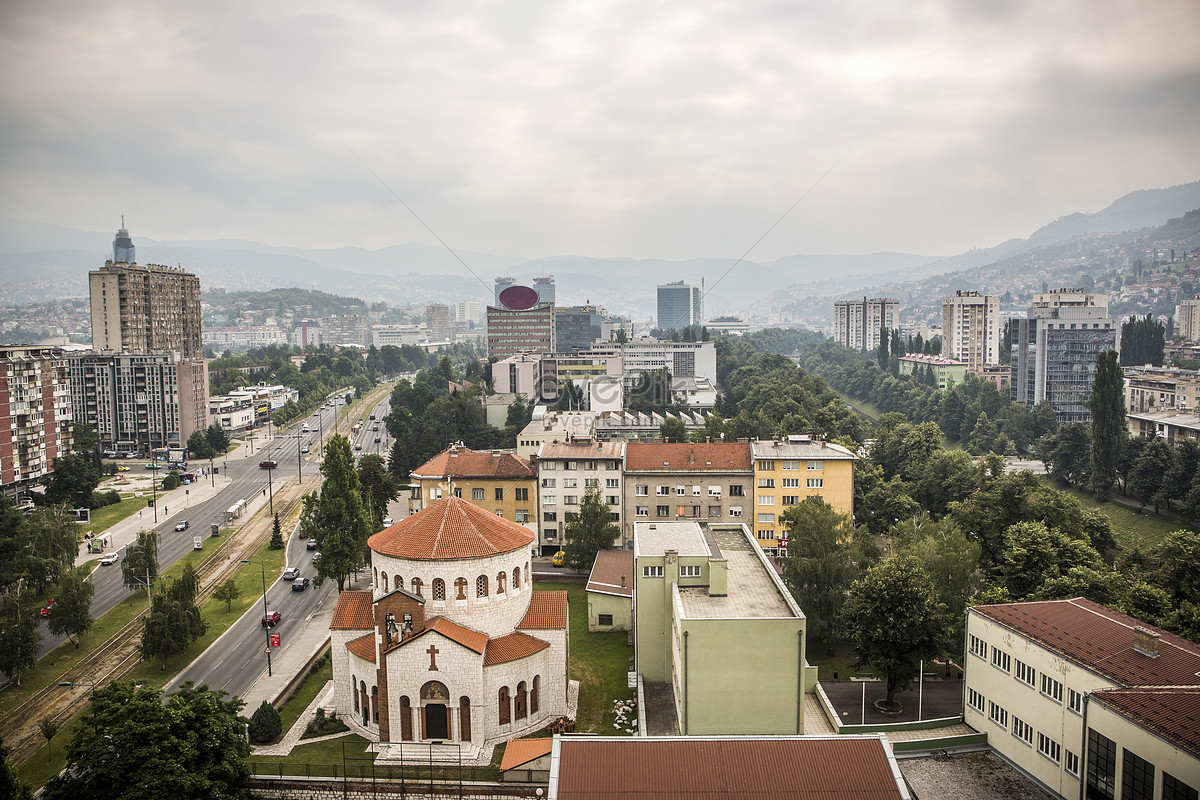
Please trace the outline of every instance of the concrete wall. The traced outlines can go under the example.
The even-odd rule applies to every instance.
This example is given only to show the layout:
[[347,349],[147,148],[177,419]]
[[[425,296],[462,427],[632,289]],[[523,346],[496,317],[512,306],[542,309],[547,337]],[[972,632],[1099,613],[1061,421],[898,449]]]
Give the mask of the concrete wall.
[[[632,629],[632,599],[630,598],[595,592],[588,592],[588,628],[589,632]],[[613,625],[609,626],[600,626],[598,617],[602,614],[611,614]]]

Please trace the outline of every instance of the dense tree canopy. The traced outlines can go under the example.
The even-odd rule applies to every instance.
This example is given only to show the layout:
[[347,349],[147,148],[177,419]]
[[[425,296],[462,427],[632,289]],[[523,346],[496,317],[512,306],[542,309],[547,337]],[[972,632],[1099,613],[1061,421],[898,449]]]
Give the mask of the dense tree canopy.
[[581,499],[578,512],[568,512],[564,528],[565,546],[565,563],[573,568],[587,570],[591,568],[599,551],[612,547],[620,533],[620,527],[612,521],[612,510],[604,503],[599,488],[588,488]]
[[349,440],[342,435],[335,435],[326,442],[321,470],[324,478],[319,494],[309,494],[304,497],[300,525],[305,534],[317,541],[321,557],[317,564],[318,581],[329,578],[337,581],[339,592],[343,590],[349,574],[364,565],[368,556],[367,540],[372,530],[363,500],[360,482]]

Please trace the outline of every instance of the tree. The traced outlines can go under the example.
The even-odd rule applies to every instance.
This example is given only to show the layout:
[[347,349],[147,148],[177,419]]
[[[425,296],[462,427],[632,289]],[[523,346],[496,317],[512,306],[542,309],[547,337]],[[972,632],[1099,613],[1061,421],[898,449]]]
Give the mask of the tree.
[[661,424],[659,429],[660,437],[667,443],[684,443],[688,441],[688,433],[685,425],[681,418],[673,416],[668,418]]
[[263,744],[275,741],[282,734],[282,723],[279,713],[271,703],[264,700],[251,716],[249,724],[249,736],[252,743]]
[[78,649],[81,636],[89,630],[93,623],[90,613],[91,602],[94,594],[94,587],[84,572],[86,566],[67,571],[63,576],[53,612],[48,621],[47,626],[50,633],[56,635],[66,634],[73,645]]
[[227,603],[227,611],[231,611],[232,602],[241,596],[242,592],[235,579],[231,577],[221,584],[213,593],[212,597],[219,601],[223,601]]
[[389,504],[399,496],[399,486],[393,473],[389,472],[381,455],[369,454],[361,458],[358,468],[358,475],[364,504],[370,518],[372,531],[383,528],[382,521],[386,516]]
[[1152,558],[1160,565],[1157,583],[1167,590],[1177,602],[1190,602],[1200,605],[1200,532],[1182,529],[1167,536],[1152,552]]
[[74,453],[85,456],[98,470],[101,460],[100,437],[93,425],[85,422],[76,422],[72,427],[72,443]]
[[877,667],[886,677],[887,693],[884,707],[896,710],[895,692],[908,688],[919,669],[919,661],[937,656],[943,640],[945,612],[928,577],[913,556],[897,555],[880,565],[870,568],[862,578],[853,584],[841,614],[842,625],[862,661]]
[[85,455],[68,454],[55,457],[53,476],[45,494],[47,504],[65,504],[72,508],[94,508],[92,493],[99,484],[101,477],[100,469]]
[[849,515],[840,514],[822,499],[809,496],[797,505],[789,506],[781,515],[780,522],[788,531],[787,555],[776,559],[783,567],[782,578],[798,605],[803,609],[808,621],[807,629],[810,639],[829,644],[834,638],[837,616],[843,606],[847,591],[860,572],[854,562],[861,559],[862,553],[856,539],[856,533]]
[[280,550],[284,548],[284,545],[278,513],[276,513],[273,520],[272,533],[268,546],[272,550]]
[[95,690],[93,702],[68,747],[66,769],[46,785],[45,800],[112,800],[139,797],[204,798],[208,800],[235,800],[250,775],[245,762],[249,749],[238,714],[244,704],[239,698],[226,699],[223,692],[215,692],[206,686],[195,688],[189,683],[164,701],[159,689],[127,682],[116,682]]
[[1049,528],[1041,521],[1016,523],[1008,528],[1005,534],[1005,545],[999,566],[999,574],[1013,599],[1019,601],[1031,595],[1049,579],[1056,577],[1076,566],[1081,566],[1096,569],[1103,565],[1100,556],[1087,542],[1070,538],[1057,528]]
[[16,770],[9,761],[8,758],[11,752],[9,748],[3,745],[2,739],[0,739],[0,797],[16,800],[32,800],[33,795],[30,789],[21,782]]
[[225,452],[228,448],[230,443],[228,433],[219,425],[213,422],[206,430],[205,435],[214,454],[220,454]]
[[1059,427],[1056,432],[1047,435],[1039,441],[1040,457],[1050,476],[1061,485],[1083,485],[1089,482],[1091,441],[1088,426],[1083,423],[1071,423]]
[[158,576],[158,559],[157,552],[159,535],[153,531],[140,531],[135,542],[127,546],[125,555],[121,562],[123,584],[126,588],[133,589],[141,587],[153,586]]
[[48,585],[58,581],[64,571],[72,566],[79,550],[74,517],[67,513],[63,505],[39,509],[31,515],[23,529],[25,533],[21,567],[27,576],[29,586],[40,594]]
[[207,628],[195,603],[198,586],[198,578],[190,563],[178,579],[169,579],[163,583],[155,594],[153,609],[147,618],[142,640],[141,649],[144,659],[160,658],[161,668],[165,670],[167,659],[184,652],[193,641],[204,633]]
[[48,749],[48,763],[52,763],[52,757],[50,743],[59,730],[60,726],[58,722],[54,720],[52,716],[47,715],[39,720],[38,725],[39,730],[47,741]]
[[1129,475],[1127,486],[1129,493],[1139,500],[1142,508],[1153,502],[1156,514],[1161,503],[1167,499],[1164,493],[1166,479],[1171,470],[1173,453],[1172,446],[1160,437],[1154,436],[1143,447]]
[[946,608],[946,620],[945,637],[942,646],[944,652],[955,655],[961,654],[965,635],[965,608],[982,586],[982,577],[979,572],[979,544],[971,540],[948,519],[933,522],[926,513],[914,519],[904,519],[894,527],[891,538],[897,554],[914,556],[929,578],[940,601]]
[[0,641],[4,642],[0,650],[0,668],[10,680],[14,680],[17,686],[21,686],[21,676],[24,671],[32,668],[37,660],[41,639],[36,608],[25,590],[24,580],[18,580],[3,605],[3,628],[0,632]]
[[319,494],[308,494],[304,498],[300,525],[306,536],[316,540],[322,556],[317,563],[317,582],[329,577],[337,581],[339,592],[343,591],[348,574],[365,563],[367,555],[367,541],[371,528],[362,497],[361,488],[349,440],[342,435],[335,435],[326,443],[324,459],[321,468],[324,478]]
[[197,430],[191,434],[187,442],[187,447],[190,459],[205,460],[212,458],[216,453],[204,431]]
[[566,540],[564,561],[571,567],[577,569],[590,569],[598,552],[612,547],[620,532],[620,527],[612,522],[612,512],[608,505],[603,502],[599,488],[594,487],[587,490],[581,500],[578,513],[567,517],[564,532]]
[[1087,401],[1088,407],[1092,414],[1091,431],[1091,487],[1099,496],[1106,497],[1116,477],[1117,468],[1128,433],[1125,418],[1123,372],[1119,364],[1116,351],[1106,350],[1098,358],[1092,391]]

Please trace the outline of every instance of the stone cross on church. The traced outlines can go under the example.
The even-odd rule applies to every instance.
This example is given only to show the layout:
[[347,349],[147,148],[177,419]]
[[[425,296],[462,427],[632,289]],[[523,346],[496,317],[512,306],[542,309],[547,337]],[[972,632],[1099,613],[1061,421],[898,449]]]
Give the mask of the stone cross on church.
[[429,671],[439,671],[436,662],[436,655],[439,651],[436,646],[431,644],[431,645],[426,652],[430,655],[430,662]]

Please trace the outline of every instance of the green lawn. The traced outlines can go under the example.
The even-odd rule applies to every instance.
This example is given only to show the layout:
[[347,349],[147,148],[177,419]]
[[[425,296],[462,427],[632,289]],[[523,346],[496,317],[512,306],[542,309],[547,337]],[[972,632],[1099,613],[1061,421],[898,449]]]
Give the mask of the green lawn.
[[78,534],[81,539],[88,531],[99,535],[116,523],[121,521],[147,507],[145,497],[137,497],[127,496],[119,503],[93,510],[90,516],[91,522],[86,525],[80,525]]
[[[285,732],[292,726],[307,707],[325,688],[332,681],[332,664],[329,649],[322,656],[323,662],[316,672],[308,675],[292,697],[288,699],[280,710],[283,731]],[[246,709],[245,714],[250,715],[256,709]]]
[[[1187,523],[1154,514],[1153,508],[1149,507],[1142,512],[1137,509],[1116,501],[1098,502],[1090,492],[1076,488],[1065,489],[1079,500],[1084,507],[1097,510],[1109,518],[1116,541],[1122,549],[1131,549],[1135,547],[1150,548],[1160,543],[1169,534],[1179,530],[1191,529]],[[1045,479],[1057,488],[1063,488],[1046,477]]]

